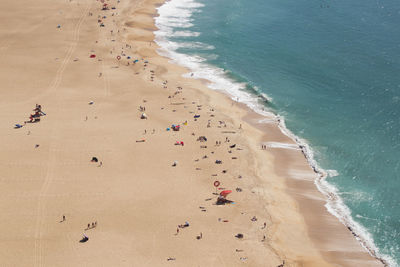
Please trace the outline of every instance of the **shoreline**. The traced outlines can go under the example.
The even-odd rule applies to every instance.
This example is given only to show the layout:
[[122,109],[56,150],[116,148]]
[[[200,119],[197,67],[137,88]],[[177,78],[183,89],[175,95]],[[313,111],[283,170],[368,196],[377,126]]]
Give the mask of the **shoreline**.
[[[284,261],[287,266],[380,266],[356,241],[341,223],[324,209],[322,196],[312,183],[314,174],[300,150],[277,147],[261,150],[262,142],[295,143],[284,135],[276,124],[258,124],[258,115],[222,93],[208,89],[204,80],[183,79],[186,69],[169,63],[169,59],[157,54],[154,39],[156,8],[166,1],[160,0],[107,1],[107,10],[99,1],[83,0],[55,3],[45,0],[18,2],[7,0],[9,9],[2,12],[7,15],[0,28],[0,36],[8,36],[0,45],[2,94],[0,160],[2,213],[7,219],[0,222],[3,232],[0,256],[4,265],[15,266],[164,266],[168,264],[176,266],[219,266],[223,265],[276,266]],[[9,127],[25,120],[35,103],[41,104],[46,114],[38,123],[27,123],[19,127]],[[232,190],[228,205],[216,205],[216,191]],[[39,16],[27,16],[21,5],[38,9]],[[321,213],[328,230],[314,227],[312,223],[321,224]],[[181,124],[181,131],[171,131],[171,124]],[[213,186],[214,180],[221,181],[221,189]],[[20,34],[21,27],[28,29]],[[336,235],[344,239],[331,238]]]
[[[319,225],[333,224],[336,222],[340,224],[334,226],[334,232],[339,232],[342,238],[350,241],[351,245],[347,247],[341,245],[336,247],[337,250],[343,250],[339,256],[343,258],[339,262],[346,265],[346,261],[351,263],[351,259],[358,258],[354,255],[348,256],[350,248],[354,253],[358,253],[357,245],[361,246],[365,251],[359,252],[361,254],[366,252],[371,256],[384,265],[388,265],[386,260],[376,255],[376,251],[367,245],[367,241],[363,240],[353,227],[358,227],[358,225],[354,225],[354,221],[350,218],[351,222],[345,223],[341,222],[342,219],[346,221],[346,218],[340,218],[330,213],[325,206],[328,200],[324,194],[331,194],[328,192],[323,192],[320,188],[323,184],[317,185],[317,180],[326,179],[329,175],[315,163],[313,164],[309,161],[314,161],[303,149],[309,150],[308,144],[299,143],[296,136],[278,122],[276,126],[279,130],[281,135],[289,138],[295,144],[290,144],[284,143],[283,145],[296,145],[303,155],[307,166],[303,166],[299,169],[300,174],[294,175],[288,171],[278,171],[282,177],[284,176],[288,186],[288,192],[295,196],[296,201],[300,204],[301,213],[308,215],[304,218],[317,217],[315,214],[323,214],[325,223],[320,224],[316,223],[319,219],[315,218],[306,220],[310,229],[314,228]],[[247,113],[244,120],[254,127],[260,129],[264,128],[264,132],[268,132],[269,128],[258,121],[265,119],[275,121],[278,115],[271,113],[272,117],[268,114],[261,114],[242,102],[238,102]],[[330,238],[320,236],[312,231],[309,231],[313,237],[318,246],[322,245],[326,251],[321,250],[326,257],[331,260],[339,255],[333,256],[329,254],[332,247],[328,248],[326,244]],[[296,189],[299,185],[299,180],[302,188],[309,188],[304,190],[310,191],[313,196],[309,197],[303,196],[304,192],[300,192]],[[274,153],[276,158],[291,158],[289,150],[282,153]],[[233,100],[233,96],[225,91],[216,90]],[[308,211],[310,202],[318,202],[317,204],[313,203],[311,204],[313,212]],[[188,68],[185,78],[190,78],[187,74],[192,71]],[[283,132],[282,127],[289,131],[289,135]],[[266,137],[266,142],[270,143],[270,139]],[[327,229],[323,232],[329,232],[333,229]],[[257,96],[269,99],[262,95]],[[309,177],[297,177],[304,175]],[[279,160],[276,160],[276,164],[278,165]],[[343,244],[349,243],[344,240]],[[206,88],[209,90],[214,90],[216,89]],[[362,256],[357,257],[362,260]],[[208,84],[213,82],[206,81]],[[312,180],[309,178],[315,176]],[[161,54],[159,56],[166,56]],[[175,62],[173,64],[180,64]],[[313,198],[319,199],[317,201]],[[161,47],[159,49],[165,49]],[[256,119],[253,117],[259,117]],[[294,160],[292,159],[289,163]],[[337,198],[336,194],[334,197]]]

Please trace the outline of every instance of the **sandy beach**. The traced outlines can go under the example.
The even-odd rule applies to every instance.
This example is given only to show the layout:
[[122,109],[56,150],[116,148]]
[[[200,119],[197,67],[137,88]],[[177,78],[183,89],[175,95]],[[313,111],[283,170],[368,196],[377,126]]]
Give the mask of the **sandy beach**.
[[[171,64],[168,59],[159,55],[154,38],[156,9],[164,0],[112,0],[103,2],[91,0],[51,1],[5,0],[0,16],[0,122],[0,191],[1,219],[0,266],[280,266],[368,266],[384,266],[362,247],[347,228],[326,210],[324,198],[313,183],[316,175],[293,140],[282,134],[273,118],[270,123],[257,123],[262,117],[221,93],[208,89],[206,81],[183,78],[184,68]],[[37,104],[41,105],[40,121],[29,121]],[[223,200],[229,203],[216,205],[218,195],[225,190],[231,191]],[[176,132],[171,125],[180,125]]]

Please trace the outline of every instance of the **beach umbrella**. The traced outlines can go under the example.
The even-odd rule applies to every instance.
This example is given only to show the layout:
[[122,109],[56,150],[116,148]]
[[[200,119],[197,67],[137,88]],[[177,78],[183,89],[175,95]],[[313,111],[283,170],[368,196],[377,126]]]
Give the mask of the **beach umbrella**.
[[225,197],[233,191],[230,190],[225,190],[221,192],[220,191],[220,196]]

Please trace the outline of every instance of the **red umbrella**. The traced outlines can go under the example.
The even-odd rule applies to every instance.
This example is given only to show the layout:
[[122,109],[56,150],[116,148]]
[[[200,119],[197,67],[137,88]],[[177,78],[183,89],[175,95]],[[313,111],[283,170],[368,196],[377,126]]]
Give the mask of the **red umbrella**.
[[225,197],[233,191],[230,190],[225,190],[221,192],[220,191],[220,196],[221,196]]

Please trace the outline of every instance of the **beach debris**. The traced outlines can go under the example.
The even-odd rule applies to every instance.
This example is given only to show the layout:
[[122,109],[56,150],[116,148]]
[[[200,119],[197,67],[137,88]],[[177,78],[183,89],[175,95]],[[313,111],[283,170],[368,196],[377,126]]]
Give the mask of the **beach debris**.
[[93,58],[97,57],[96,56],[95,54],[92,54],[88,57]]
[[39,144],[37,144],[36,143],[35,148],[38,148],[39,146]]
[[177,166],[177,163],[179,162],[175,161],[174,161],[172,165],[173,167]]
[[254,215],[251,219],[251,221],[254,221],[252,222],[257,221],[256,215],[255,217]]
[[166,261],[172,261],[177,259],[175,258],[170,257],[166,259],[168,260]]
[[218,164],[222,164],[222,161],[220,160],[216,160],[215,163]]
[[136,140],[137,143],[141,142],[145,142],[147,140],[143,139],[140,139],[142,140]]
[[91,162],[98,162],[98,158],[96,157],[92,157]]
[[236,189],[237,192],[242,192],[242,189],[238,187]]
[[147,119],[147,115],[144,113],[142,113],[140,118],[143,119]]
[[94,101],[91,101],[87,104],[92,105],[94,104]]

